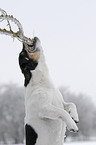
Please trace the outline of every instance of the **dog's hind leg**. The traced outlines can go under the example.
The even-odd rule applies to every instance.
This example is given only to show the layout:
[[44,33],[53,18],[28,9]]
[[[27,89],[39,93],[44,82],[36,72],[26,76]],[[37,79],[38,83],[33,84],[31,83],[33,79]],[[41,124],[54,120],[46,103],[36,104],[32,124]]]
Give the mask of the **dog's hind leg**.
[[26,124],[25,129],[26,135],[25,133],[26,137],[26,145],[35,145],[36,143],[37,138],[38,136],[34,129],[30,126],[31,125]]

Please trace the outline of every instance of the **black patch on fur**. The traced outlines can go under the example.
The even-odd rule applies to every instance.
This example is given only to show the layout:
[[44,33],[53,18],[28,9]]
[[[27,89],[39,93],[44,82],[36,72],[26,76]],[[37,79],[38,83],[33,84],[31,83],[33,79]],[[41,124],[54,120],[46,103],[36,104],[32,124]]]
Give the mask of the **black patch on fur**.
[[26,145],[35,145],[36,141],[38,137],[37,133],[35,131],[31,126],[26,124],[25,128],[26,138]]
[[19,64],[23,74],[24,74],[25,80],[24,86],[26,87],[28,84],[32,76],[32,72],[31,74],[30,70],[35,70],[35,69],[38,64],[39,63],[34,60],[29,58],[29,57],[25,49],[24,48],[25,47],[23,43],[23,50],[20,52],[19,57]]

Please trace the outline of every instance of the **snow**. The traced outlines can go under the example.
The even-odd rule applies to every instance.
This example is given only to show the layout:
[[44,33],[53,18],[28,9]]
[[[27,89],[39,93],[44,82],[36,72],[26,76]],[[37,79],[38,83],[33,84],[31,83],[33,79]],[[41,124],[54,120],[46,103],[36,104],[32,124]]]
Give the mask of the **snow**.
[[[66,145],[82,145],[80,144],[85,145],[96,145],[96,141],[89,141],[87,142],[68,142],[63,144]],[[17,145],[25,145],[23,144],[16,144]],[[13,144],[9,144],[7,145],[11,145]],[[3,145],[2,143],[1,145]],[[14,144],[14,145],[15,145],[15,144]]]
[[73,142],[69,143],[71,142],[65,143],[63,144],[67,145],[82,145],[80,144],[85,145],[96,145],[96,142],[92,142],[90,141],[88,142]]

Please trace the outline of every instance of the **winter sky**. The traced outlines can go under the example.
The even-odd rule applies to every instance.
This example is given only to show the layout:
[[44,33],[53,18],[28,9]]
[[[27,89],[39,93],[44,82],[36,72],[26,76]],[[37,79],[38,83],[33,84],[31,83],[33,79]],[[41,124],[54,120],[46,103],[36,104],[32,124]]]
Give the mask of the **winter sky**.
[[[8,14],[12,15],[18,19],[21,23],[23,27],[26,36],[32,38],[34,35],[40,38],[45,55],[50,74],[54,83],[56,87],[62,86],[69,87],[69,91],[70,90],[75,93],[83,93],[89,95],[96,102],[96,0],[14,0],[2,0],[0,3],[0,7],[5,10],[6,10]],[[22,44],[16,39],[13,41],[11,37],[0,34],[0,84],[9,83],[13,82],[19,84],[23,86],[23,82],[24,80],[19,67],[18,62],[18,55],[22,48]],[[0,26],[1,28],[1,23]]]

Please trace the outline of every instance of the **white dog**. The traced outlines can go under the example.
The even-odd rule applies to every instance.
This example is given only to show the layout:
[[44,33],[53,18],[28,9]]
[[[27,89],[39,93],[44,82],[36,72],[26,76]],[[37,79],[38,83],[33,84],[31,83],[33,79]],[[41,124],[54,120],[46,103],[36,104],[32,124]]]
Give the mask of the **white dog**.
[[75,122],[75,121],[78,122],[79,121],[76,107],[73,103],[65,103],[61,94],[54,86],[51,81],[50,78],[47,66],[46,65],[44,56],[40,41],[36,36],[33,40],[33,47],[35,48],[35,52],[32,54],[29,53],[25,45],[23,45],[23,49],[19,57],[19,62],[23,75],[24,73],[25,81],[25,110],[26,114],[25,118],[26,130],[26,145],[63,145],[65,133],[66,131],[66,127],[71,131],[77,132],[78,128]]

